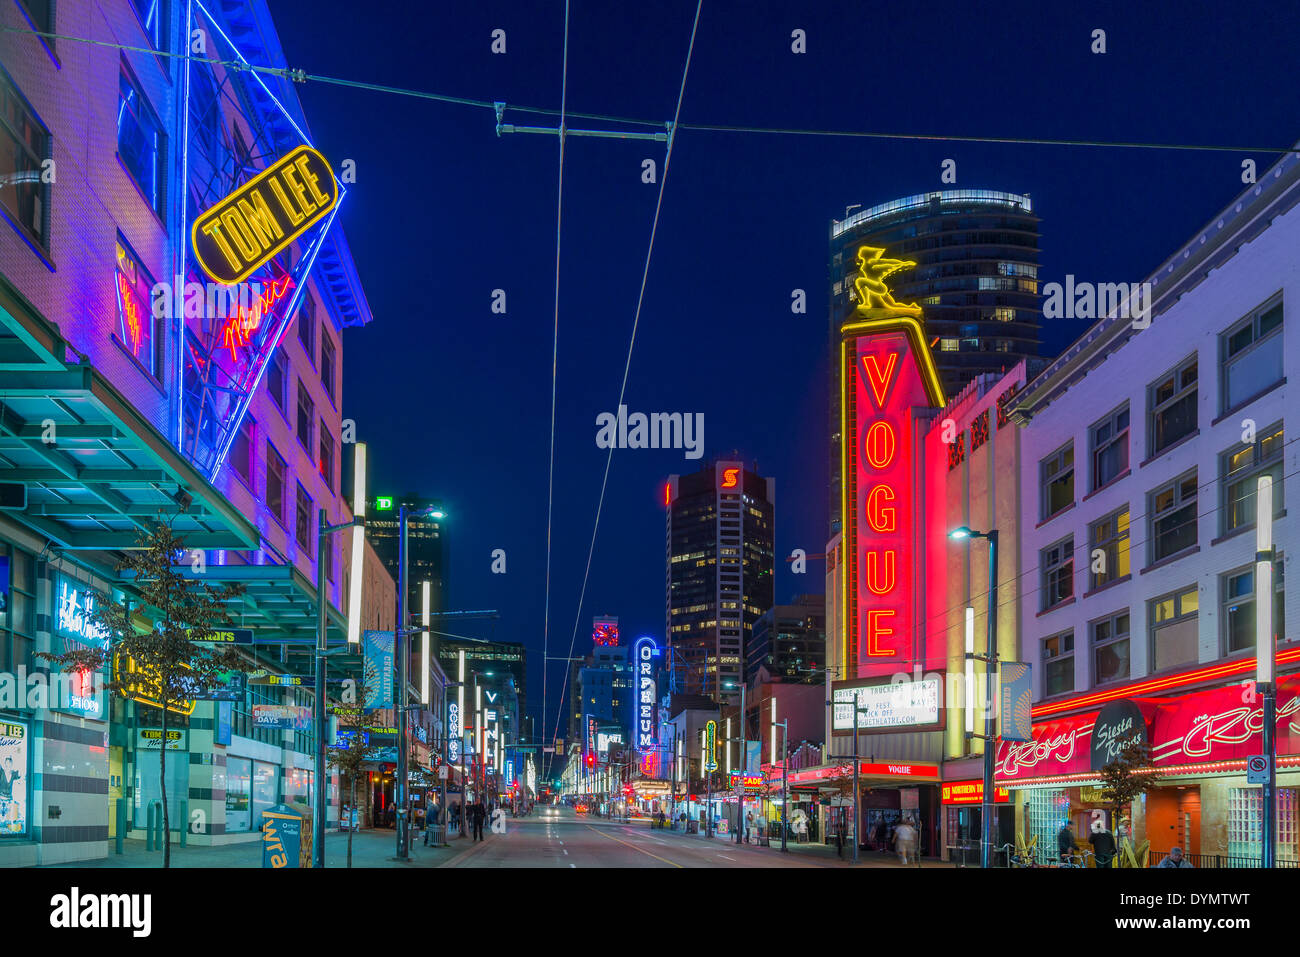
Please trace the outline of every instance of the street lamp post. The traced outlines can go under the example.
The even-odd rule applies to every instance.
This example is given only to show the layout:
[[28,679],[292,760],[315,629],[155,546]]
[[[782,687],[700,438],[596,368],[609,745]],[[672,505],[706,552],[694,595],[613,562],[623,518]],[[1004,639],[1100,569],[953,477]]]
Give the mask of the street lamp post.
[[1272,476],[1265,475],[1258,478],[1256,502],[1256,570],[1255,579],[1256,613],[1257,686],[1262,695],[1262,749],[1267,768],[1262,790],[1262,868],[1276,867],[1276,713],[1275,646],[1273,604],[1275,551],[1272,538],[1273,514]]
[[788,765],[789,761],[788,752],[788,718],[774,725],[782,728],[782,801],[781,824],[781,851],[788,853],[787,841],[788,819]]
[[984,744],[982,814],[981,869],[992,868],[992,850],[995,842],[994,833],[995,798],[994,773],[996,742],[994,712],[992,705],[993,683],[997,667],[996,630],[996,611],[998,531],[981,532],[962,526],[949,533],[950,538],[957,540],[983,538],[989,541],[989,583],[987,604],[986,653],[981,659],[986,664],[984,705],[985,713],[985,730],[982,736],[967,731],[967,738],[982,738]]
[[741,844],[744,812],[744,780],[747,769],[746,685],[742,682],[727,682],[726,686],[735,689],[738,685],[740,696],[738,774],[739,780],[739,786],[737,790],[737,844]]

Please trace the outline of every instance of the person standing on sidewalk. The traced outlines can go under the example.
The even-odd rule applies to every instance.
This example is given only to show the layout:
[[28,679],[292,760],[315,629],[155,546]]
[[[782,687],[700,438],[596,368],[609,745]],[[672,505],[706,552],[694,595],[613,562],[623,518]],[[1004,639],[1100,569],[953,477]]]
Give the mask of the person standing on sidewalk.
[[914,848],[916,833],[910,817],[904,819],[895,832],[895,845],[902,865],[907,865],[910,858],[915,857]]
[[486,815],[486,810],[480,800],[473,805],[469,810],[469,820],[472,827],[472,839],[475,843],[484,839],[483,829],[484,821]]
[[837,852],[838,856],[843,860],[843,853],[845,833],[845,824],[841,815],[836,824],[835,828]]

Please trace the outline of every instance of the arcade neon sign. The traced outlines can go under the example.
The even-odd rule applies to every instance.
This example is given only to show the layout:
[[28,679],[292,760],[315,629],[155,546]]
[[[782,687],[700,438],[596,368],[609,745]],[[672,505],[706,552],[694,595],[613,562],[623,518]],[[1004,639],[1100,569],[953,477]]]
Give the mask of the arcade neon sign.
[[841,449],[848,584],[845,590],[846,649],[852,669],[876,659],[896,658],[907,651],[913,630],[913,569],[908,559],[914,534],[912,408],[944,405],[942,387],[920,323],[920,306],[895,302],[883,279],[914,262],[883,258],[882,248],[863,246],[858,250],[859,275],[854,283],[860,303],[853,317],[841,327]]

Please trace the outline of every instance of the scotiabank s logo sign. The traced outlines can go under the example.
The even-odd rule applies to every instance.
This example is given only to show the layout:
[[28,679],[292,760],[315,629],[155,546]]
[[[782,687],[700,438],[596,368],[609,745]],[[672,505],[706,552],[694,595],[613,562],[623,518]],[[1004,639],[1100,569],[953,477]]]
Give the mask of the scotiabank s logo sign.
[[741,469],[738,467],[727,467],[721,469],[721,477],[720,488],[725,489],[733,489],[738,487],[739,483],[739,476]]

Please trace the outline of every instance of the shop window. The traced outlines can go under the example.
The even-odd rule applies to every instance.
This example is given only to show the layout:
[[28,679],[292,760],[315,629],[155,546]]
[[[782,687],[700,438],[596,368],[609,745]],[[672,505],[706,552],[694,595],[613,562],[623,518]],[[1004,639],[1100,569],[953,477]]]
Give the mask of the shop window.
[[113,338],[156,382],[161,379],[164,332],[163,320],[154,316],[152,292],[154,280],[140,261],[119,236],[116,246],[116,265],[114,279],[114,291],[117,321]]
[[266,487],[266,505],[279,524],[284,525],[284,507],[286,464],[268,440],[267,446],[266,465],[267,478]]
[[299,380],[297,399],[297,436],[303,447],[310,453],[311,449],[311,427],[314,417],[314,404],[303,382]]
[[117,120],[117,152],[123,165],[133,178],[142,195],[159,217],[164,217],[165,198],[166,141],[160,121],[123,62],[121,67],[119,89],[120,96]]
[[1196,586],[1160,597],[1148,603],[1148,619],[1150,626],[1152,670],[1157,672],[1196,662],[1198,658],[1198,592]]
[[295,535],[298,544],[304,549],[310,550],[311,544],[312,508],[312,501],[300,483],[297,487],[296,508]]
[[1092,452],[1092,489],[1096,490],[1112,481],[1129,467],[1129,409],[1127,403],[1090,428],[1090,440]]
[[1090,530],[1089,569],[1092,590],[1130,574],[1129,545],[1129,508],[1125,507],[1092,524]]
[[[1257,598],[1255,569],[1253,565],[1222,577],[1221,581],[1223,636],[1224,654],[1254,649],[1256,645],[1256,614]],[[1285,636],[1284,563],[1280,558],[1274,565],[1273,632],[1275,636]]]
[[1073,630],[1044,639],[1042,643],[1042,658],[1044,670],[1044,696],[1048,697],[1073,691],[1075,686]]
[[1150,435],[1149,455],[1153,456],[1164,450],[1195,430],[1198,424],[1197,400],[1198,396],[1197,377],[1197,358],[1194,354],[1157,382],[1148,388]]
[[1040,463],[1040,514],[1044,521],[1074,503],[1074,467],[1073,442],[1059,449]]
[[1130,616],[1127,610],[1090,623],[1093,654],[1093,674],[1094,684],[1103,684],[1107,682],[1126,679],[1130,676]]
[[286,378],[284,358],[280,350],[276,349],[271,355],[268,361],[266,377],[267,389],[276,406],[280,409],[281,413],[285,414],[285,388]]
[[15,674],[22,668],[32,670],[36,633],[36,582],[34,558],[31,554],[20,549],[0,545],[0,561],[8,565],[7,574],[0,568],[0,673]]
[[1192,471],[1150,494],[1148,511],[1150,516],[1149,535],[1151,542],[1151,563],[1158,562],[1197,544],[1197,502],[1198,492],[1196,471]]
[[229,458],[233,470],[251,490],[252,486],[251,476],[253,472],[253,448],[255,429],[255,424],[251,417],[246,415],[232,444]]
[[1283,378],[1283,354],[1282,343],[1283,303],[1277,300],[1257,310],[1220,336],[1220,353],[1222,364],[1222,387],[1221,412],[1235,408],[1251,397],[1265,391]]
[[1256,496],[1259,476],[1270,475],[1273,479],[1272,491],[1275,517],[1280,516],[1284,506],[1283,462],[1284,436],[1282,424],[1277,423],[1259,432],[1254,443],[1239,445],[1220,456],[1220,468],[1222,496],[1223,534],[1253,524],[1256,519]]
[[1037,860],[1044,862],[1056,856],[1057,836],[1062,827],[1070,823],[1070,808],[1068,792],[1061,789],[1032,788],[1028,790],[1025,808],[1026,820],[1026,840],[1032,842],[1036,836]]
[[43,249],[48,249],[50,183],[44,181],[49,167],[45,165],[52,155],[50,134],[7,74],[0,68],[0,205],[19,231]]
[[[1258,866],[1262,853],[1263,798],[1261,788],[1229,788],[1228,801],[1228,860],[1224,866],[1241,867]],[[1278,788],[1276,796],[1277,856],[1279,862],[1297,860],[1297,812],[1299,791],[1294,788]]]
[[1073,536],[1069,536],[1041,551],[1039,564],[1041,570],[1042,610],[1047,610],[1073,597]]

